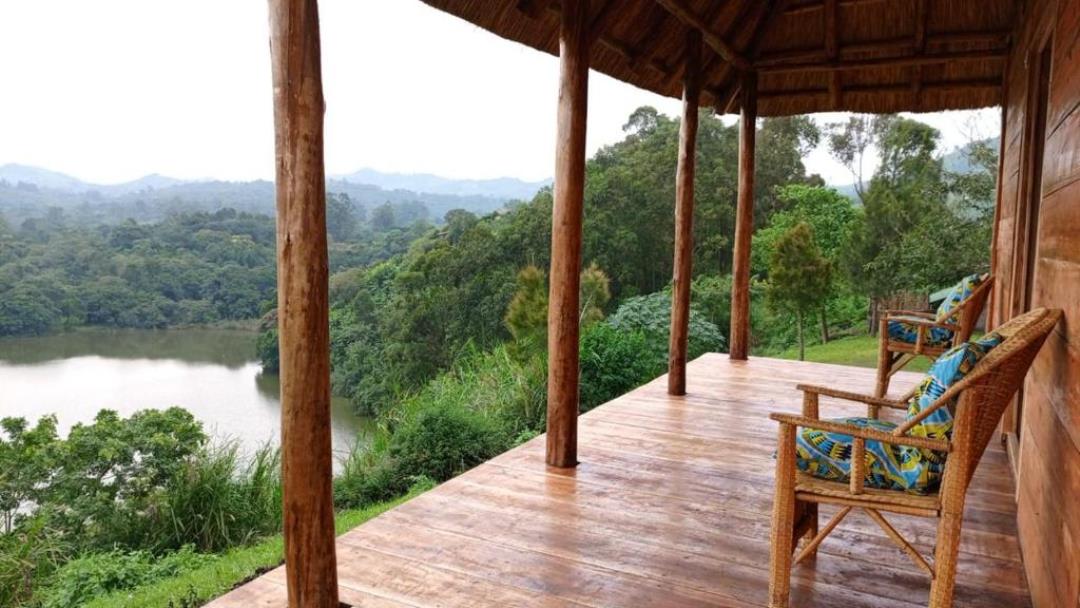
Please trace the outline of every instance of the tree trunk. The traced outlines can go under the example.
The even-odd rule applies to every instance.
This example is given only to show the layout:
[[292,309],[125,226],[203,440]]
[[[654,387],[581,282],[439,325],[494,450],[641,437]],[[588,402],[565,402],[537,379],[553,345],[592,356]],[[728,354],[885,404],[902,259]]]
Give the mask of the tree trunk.
[[827,344],[830,340],[829,328],[827,314],[827,310],[825,306],[822,306],[820,312],[821,334],[821,338],[822,344]]
[[805,347],[804,324],[804,316],[802,311],[796,312],[797,326],[797,331],[799,350],[799,361],[805,361]]

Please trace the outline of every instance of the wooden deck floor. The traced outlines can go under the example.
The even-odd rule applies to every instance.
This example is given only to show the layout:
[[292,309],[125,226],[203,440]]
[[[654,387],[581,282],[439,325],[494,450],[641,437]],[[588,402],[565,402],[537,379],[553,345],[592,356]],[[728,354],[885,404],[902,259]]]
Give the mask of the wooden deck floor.
[[[745,363],[730,362],[725,355],[707,355],[690,364],[687,398],[667,397],[665,379],[656,380],[581,417],[578,469],[566,471],[543,466],[543,437],[530,441],[341,536],[337,544],[342,601],[356,606],[702,606],[763,607],[766,603],[776,424],[767,419],[769,411],[800,411],[796,382],[812,382],[867,392],[873,385],[873,370],[758,358]],[[926,605],[930,580],[899,552],[865,514],[852,513],[822,546],[817,559],[795,568],[793,606],[904,608]],[[1000,608],[1029,605],[1016,534],[1012,481],[1004,452],[994,443],[985,456],[969,494],[956,600],[957,607]],[[284,572],[279,568],[213,602],[212,607],[284,606]],[[890,519],[926,555],[932,554],[934,529],[932,521],[893,515]],[[825,399],[822,417],[860,413]],[[895,393],[910,387],[919,376],[903,373],[894,382]],[[823,507],[823,519],[834,511]]]

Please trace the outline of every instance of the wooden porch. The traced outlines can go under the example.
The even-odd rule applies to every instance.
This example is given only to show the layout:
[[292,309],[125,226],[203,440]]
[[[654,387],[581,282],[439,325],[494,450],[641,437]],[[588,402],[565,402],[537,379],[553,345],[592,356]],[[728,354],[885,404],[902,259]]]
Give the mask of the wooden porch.
[[[773,411],[799,413],[801,396],[794,388],[798,382],[822,383],[866,393],[874,388],[875,370],[763,358],[735,362],[726,355],[709,354],[688,364],[689,395],[669,396],[666,375],[580,417],[577,468],[546,467],[544,437],[538,437],[337,538],[338,581],[341,601],[353,606],[766,606],[776,424],[766,417]],[[855,515],[845,520],[823,545],[817,558],[794,569],[792,606],[899,607],[926,606],[930,582],[866,516]],[[988,449],[968,493],[955,606],[998,608],[1030,605],[1018,544],[1013,484],[1005,451],[995,444]],[[212,607],[286,606],[286,576],[282,566],[211,603]],[[935,521],[890,515],[888,519],[926,555],[931,555]],[[827,399],[821,404],[824,418],[865,412]],[[918,375],[900,372],[891,386],[897,395],[918,380]]]

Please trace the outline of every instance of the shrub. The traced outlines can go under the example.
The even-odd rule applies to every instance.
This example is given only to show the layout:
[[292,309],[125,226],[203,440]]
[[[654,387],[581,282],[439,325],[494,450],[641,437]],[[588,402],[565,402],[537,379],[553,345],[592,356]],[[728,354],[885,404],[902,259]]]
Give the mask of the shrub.
[[256,342],[256,354],[263,367],[263,371],[269,373],[278,373],[280,366],[280,359],[278,341],[278,332],[276,328],[269,328],[261,331],[258,335]]
[[[643,333],[652,352],[667,353],[670,330],[671,308],[671,295],[666,292],[657,292],[643,296],[638,296],[626,299],[614,314],[605,321],[617,329],[630,332],[639,331]],[[689,357],[696,357],[707,352],[722,351],[726,345],[725,339],[719,328],[713,323],[707,320],[695,307],[691,305],[689,324]]]
[[398,461],[390,457],[388,448],[389,436],[384,428],[378,432],[369,445],[357,445],[344,462],[341,474],[334,479],[334,499],[336,508],[359,508],[397,496],[408,486],[408,479],[401,472]]
[[70,556],[70,547],[56,534],[50,529],[46,518],[42,514],[23,519],[15,532],[10,534],[0,534],[0,606],[16,606],[31,599],[35,588],[45,579],[66,559]]
[[64,608],[81,605],[93,599],[116,591],[132,589],[197,568],[213,560],[214,556],[196,553],[191,546],[158,558],[145,551],[126,552],[117,550],[103,553],[85,555],[66,564],[57,571],[40,594],[42,608]]
[[587,411],[630,390],[662,373],[666,359],[666,349],[661,351],[651,349],[643,332],[620,330],[606,323],[597,323],[586,328],[581,336],[580,361],[580,401],[582,411]]
[[408,419],[392,435],[389,449],[390,457],[397,461],[399,474],[407,476],[426,476],[438,481],[444,481],[496,455],[508,447],[510,440],[497,422],[487,417],[483,413],[451,403],[443,403],[421,411]]

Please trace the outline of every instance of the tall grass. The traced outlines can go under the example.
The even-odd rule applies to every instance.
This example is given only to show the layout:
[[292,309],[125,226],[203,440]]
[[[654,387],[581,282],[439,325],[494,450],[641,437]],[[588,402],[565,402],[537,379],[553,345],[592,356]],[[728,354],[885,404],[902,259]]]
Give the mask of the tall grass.
[[251,542],[255,538],[278,531],[281,524],[280,450],[268,445],[261,446],[245,463],[234,441],[212,445],[193,458],[172,481],[164,494],[159,525],[151,536],[158,549],[173,549],[192,544],[199,552],[215,552]]

